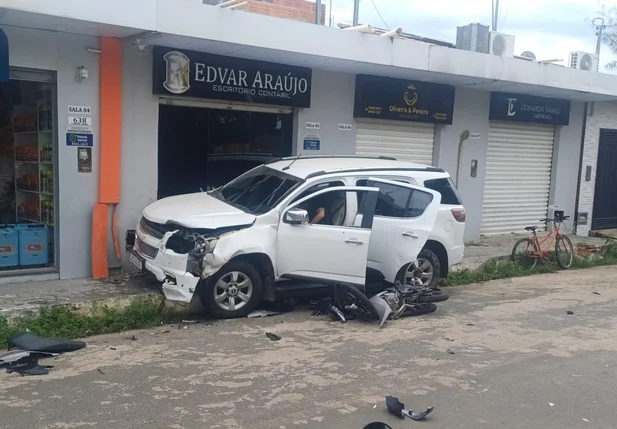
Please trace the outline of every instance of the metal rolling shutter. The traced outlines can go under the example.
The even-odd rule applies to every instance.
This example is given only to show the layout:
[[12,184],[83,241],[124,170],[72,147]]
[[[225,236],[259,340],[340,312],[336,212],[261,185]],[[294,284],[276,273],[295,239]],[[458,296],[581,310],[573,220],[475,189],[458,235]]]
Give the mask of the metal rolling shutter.
[[433,161],[434,124],[427,124],[417,123],[400,125],[387,122],[359,122],[356,138],[356,155],[371,156],[391,156],[403,161],[432,165]]
[[554,126],[510,123],[508,124],[491,122],[489,133],[481,230],[483,235],[492,235],[516,232],[524,232],[524,227],[532,225],[540,225],[539,220],[547,216],[554,137]]

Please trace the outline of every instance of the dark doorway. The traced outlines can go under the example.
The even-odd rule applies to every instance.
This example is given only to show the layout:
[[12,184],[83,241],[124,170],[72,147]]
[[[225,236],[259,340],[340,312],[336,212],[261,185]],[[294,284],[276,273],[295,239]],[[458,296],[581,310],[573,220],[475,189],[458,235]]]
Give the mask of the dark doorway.
[[242,111],[232,111],[200,108],[160,105],[159,113],[158,164],[158,198],[187,193],[197,192],[222,185],[241,174],[273,158],[291,155],[292,146],[293,118],[292,114],[284,114]]
[[599,143],[597,162],[595,188],[594,201],[592,217],[592,230],[601,230],[617,228],[617,193],[617,130],[601,129]]

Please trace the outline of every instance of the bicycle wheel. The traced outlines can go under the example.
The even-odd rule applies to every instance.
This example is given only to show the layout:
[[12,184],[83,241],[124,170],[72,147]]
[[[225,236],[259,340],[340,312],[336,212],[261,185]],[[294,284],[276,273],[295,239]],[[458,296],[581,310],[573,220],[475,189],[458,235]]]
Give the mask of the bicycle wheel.
[[561,234],[556,240],[555,245],[555,252],[558,264],[561,268],[566,269],[570,268],[573,262],[574,256],[574,251],[572,243],[568,237]]
[[534,244],[532,240],[528,238],[524,238],[517,241],[513,247],[512,253],[511,257],[512,261],[516,263],[522,267],[527,269],[531,269],[535,267],[538,259],[535,255],[535,248]]

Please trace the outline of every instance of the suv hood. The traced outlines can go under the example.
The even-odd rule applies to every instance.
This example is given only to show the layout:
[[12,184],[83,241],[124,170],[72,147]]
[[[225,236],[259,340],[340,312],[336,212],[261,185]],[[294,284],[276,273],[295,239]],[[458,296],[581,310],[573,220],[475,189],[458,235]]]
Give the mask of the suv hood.
[[214,229],[239,225],[247,225],[253,223],[256,217],[213,197],[206,193],[199,193],[187,194],[164,198],[149,205],[143,210],[143,215],[150,221],[162,224],[173,223],[189,228]]

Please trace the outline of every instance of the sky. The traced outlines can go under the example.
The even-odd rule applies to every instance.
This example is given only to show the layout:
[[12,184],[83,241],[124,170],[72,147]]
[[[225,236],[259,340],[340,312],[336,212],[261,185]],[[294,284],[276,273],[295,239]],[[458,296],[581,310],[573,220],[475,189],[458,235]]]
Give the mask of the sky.
[[[601,6],[600,0],[500,0],[498,31],[515,36],[515,54],[519,55],[525,51],[532,51],[538,60],[563,59],[562,64],[567,65],[569,51],[595,52],[597,41],[591,21],[597,16]],[[359,18],[360,24],[368,24],[380,28],[392,28],[401,27],[405,32],[444,40],[454,43],[456,39],[456,28],[474,22],[491,26],[491,0],[361,0]],[[351,24],[353,17],[353,0],[332,0],[333,25],[340,23]],[[607,46],[603,46],[600,57],[601,71],[607,72],[603,69],[602,65],[616,59]],[[329,9],[331,0],[322,0]],[[607,0],[607,6],[612,5],[614,0]]]

